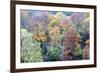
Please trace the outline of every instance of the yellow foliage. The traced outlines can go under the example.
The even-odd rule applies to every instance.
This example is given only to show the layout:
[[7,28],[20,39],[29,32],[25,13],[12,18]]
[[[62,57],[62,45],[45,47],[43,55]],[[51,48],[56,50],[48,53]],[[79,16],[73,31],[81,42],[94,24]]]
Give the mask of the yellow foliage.
[[86,43],[84,44],[89,45],[90,41],[91,40],[88,40],[84,42]]
[[55,39],[59,33],[59,29],[55,28],[53,28],[49,33],[52,39]]
[[47,40],[46,36],[44,35],[46,34],[41,33],[37,32],[39,33],[33,34],[32,38],[38,41],[42,41],[42,42]]

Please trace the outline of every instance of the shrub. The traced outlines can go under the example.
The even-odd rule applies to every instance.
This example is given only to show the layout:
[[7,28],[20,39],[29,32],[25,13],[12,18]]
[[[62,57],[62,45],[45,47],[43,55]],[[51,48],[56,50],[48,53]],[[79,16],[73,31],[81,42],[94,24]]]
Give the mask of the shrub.
[[58,58],[59,53],[59,49],[56,47],[52,47],[48,49],[48,54],[50,61],[56,61]]

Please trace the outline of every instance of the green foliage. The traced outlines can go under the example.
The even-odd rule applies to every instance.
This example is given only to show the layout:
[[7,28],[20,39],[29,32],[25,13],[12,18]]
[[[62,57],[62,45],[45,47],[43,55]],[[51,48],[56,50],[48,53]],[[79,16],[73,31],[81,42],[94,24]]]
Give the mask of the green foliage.
[[21,39],[27,36],[28,32],[27,30],[23,28],[22,30],[21,28]]
[[54,19],[50,22],[51,26],[57,25],[55,24],[58,24],[58,20],[57,19]]
[[59,23],[59,21],[55,18],[53,19],[52,19],[50,23],[48,25],[48,29],[52,29],[53,27]]
[[82,41],[82,39],[81,41],[82,37],[79,32],[77,33],[78,39],[78,43],[81,43]]
[[83,52],[82,48],[76,48],[74,52],[73,51],[74,57],[74,59],[77,60],[82,60],[82,56]]
[[74,55],[77,56],[83,55],[82,54],[82,48],[76,48],[74,52]]
[[[29,33],[28,31],[24,29],[21,33],[21,35],[23,35],[23,38],[20,40],[22,40],[21,43],[21,62],[26,62],[24,63],[31,62],[39,62],[43,61],[41,50],[40,45],[40,43],[34,40],[32,40],[32,33]],[[25,32],[27,31],[27,33]],[[21,36],[21,37],[22,37],[22,36]]]
[[57,12],[56,15],[57,18],[61,19],[65,17],[65,15],[61,12]]
[[59,53],[59,49],[56,47],[52,47],[48,49],[48,55],[51,61],[53,61],[57,60],[57,57]]

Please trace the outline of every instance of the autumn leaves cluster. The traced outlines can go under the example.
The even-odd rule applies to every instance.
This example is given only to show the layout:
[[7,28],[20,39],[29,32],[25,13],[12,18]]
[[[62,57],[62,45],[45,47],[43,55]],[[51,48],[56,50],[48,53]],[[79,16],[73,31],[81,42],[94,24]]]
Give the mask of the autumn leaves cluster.
[[[89,34],[90,36],[89,29],[90,24],[89,21],[89,13],[75,12],[69,12],[51,11],[43,11],[25,10],[21,10],[21,31],[22,29],[21,35],[22,33],[21,44],[22,44],[21,47],[21,61],[24,62],[36,62],[55,61],[59,61],[76,60],[89,59]],[[31,45],[26,45],[29,44]],[[25,41],[26,39],[26,43]],[[34,45],[36,46],[33,46]]]

